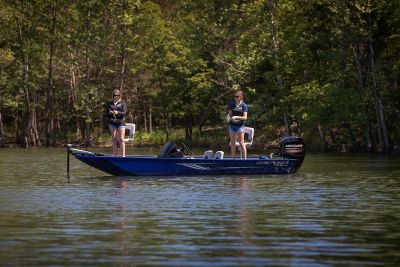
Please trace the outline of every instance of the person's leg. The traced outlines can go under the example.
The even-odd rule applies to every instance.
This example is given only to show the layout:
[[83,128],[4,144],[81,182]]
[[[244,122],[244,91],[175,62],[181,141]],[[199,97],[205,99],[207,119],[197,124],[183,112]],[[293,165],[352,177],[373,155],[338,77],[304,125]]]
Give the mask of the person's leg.
[[117,156],[118,151],[117,150],[117,128],[110,125],[111,126],[109,126],[112,139],[113,156]]
[[120,145],[122,149],[122,156],[125,157],[125,144],[124,140],[125,134],[125,127],[119,127],[118,129],[119,139],[118,137]]
[[231,155],[232,159],[235,159],[236,157],[236,132],[230,131],[229,130],[230,141]]
[[247,157],[247,149],[244,142],[244,132],[238,132],[238,139],[241,149],[241,151],[242,159],[246,159]]

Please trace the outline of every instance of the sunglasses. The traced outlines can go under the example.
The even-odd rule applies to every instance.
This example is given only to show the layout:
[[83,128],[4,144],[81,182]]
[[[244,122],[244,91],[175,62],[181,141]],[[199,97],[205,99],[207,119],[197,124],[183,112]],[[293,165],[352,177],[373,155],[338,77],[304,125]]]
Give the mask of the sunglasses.
[[237,98],[241,97],[238,95],[233,96],[236,98]]
[[113,97],[117,97],[115,96],[119,97],[121,95],[113,95]]

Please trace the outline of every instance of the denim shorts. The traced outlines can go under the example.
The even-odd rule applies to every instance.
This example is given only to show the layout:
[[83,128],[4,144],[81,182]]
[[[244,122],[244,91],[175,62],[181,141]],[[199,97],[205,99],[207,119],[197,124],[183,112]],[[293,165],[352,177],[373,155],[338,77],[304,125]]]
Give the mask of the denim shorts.
[[126,125],[122,123],[121,124],[117,124],[117,125],[109,123],[109,129],[112,130],[117,129],[121,129],[126,127]]
[[244,132],[244,128],[246,128],[242,125],[233,125],[229,124],[229,132],[237,133],[240,132]]

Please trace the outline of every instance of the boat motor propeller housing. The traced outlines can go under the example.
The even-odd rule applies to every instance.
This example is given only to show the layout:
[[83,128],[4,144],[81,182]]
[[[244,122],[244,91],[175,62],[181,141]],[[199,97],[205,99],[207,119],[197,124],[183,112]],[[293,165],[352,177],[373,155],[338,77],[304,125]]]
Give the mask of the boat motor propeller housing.
[[305,155],[305,147],[303,139],[299,137],[293,136],[289,136],[281,139],[279,143],[279,149],[277,154],[281,157],[286,158],[296,159],[297,161],[296,165],[295,166],[296,170],[300,167],[304,159]]

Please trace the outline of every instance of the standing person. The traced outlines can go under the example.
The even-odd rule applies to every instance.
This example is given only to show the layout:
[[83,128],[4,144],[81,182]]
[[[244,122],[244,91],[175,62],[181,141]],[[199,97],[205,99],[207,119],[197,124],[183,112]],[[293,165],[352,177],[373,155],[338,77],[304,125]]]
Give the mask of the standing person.
[[122,99],[122,95],[120,90],[117,89],[113,91],[113,100],[107,102],[107,107],[109,127],[111,133],[113,146],[113,155],[117,157],[118,151],[117,147],[119,143],[122,149],[122,156],[125,157],[125,144],[124,140],[125,134],[125,119],[127,110],[126,103]]
[[234,160],[236,157],[236,140],[239,142],[242,154],[243,159],[247,159],[247,152],[246,147],[244,143],[244,123],[247,118],[248,112],[248,105],[243,102],[244,98],[244,93],[240,90],[235,92],[234,97],[234,101],[232,101],[228,107],[229,114],[227,118],[229,121],[229,131],[230,141],[231,155]]

